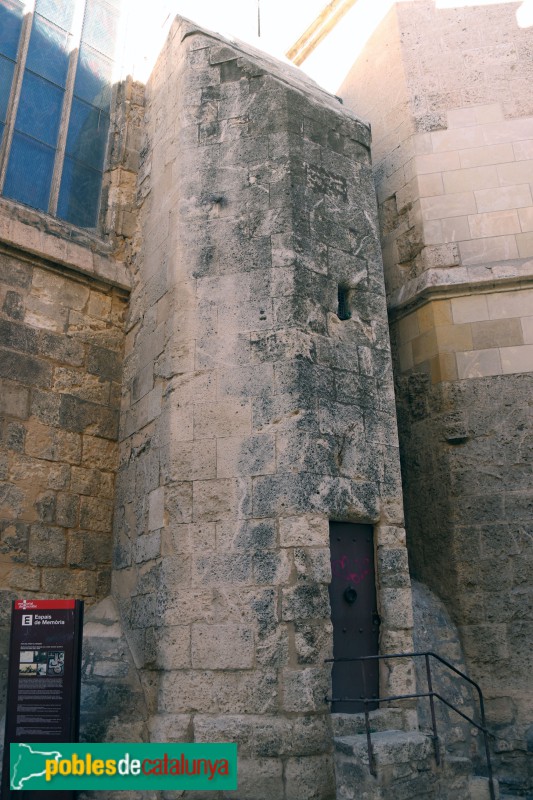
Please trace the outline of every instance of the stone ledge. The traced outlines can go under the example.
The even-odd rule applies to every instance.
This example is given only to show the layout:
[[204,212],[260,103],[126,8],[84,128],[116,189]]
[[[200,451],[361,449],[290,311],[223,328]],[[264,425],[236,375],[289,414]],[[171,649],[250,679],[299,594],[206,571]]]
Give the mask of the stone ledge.
[[450,296],[457,296],[497,290],[505,291],[516,289],[525,288],[533,283],[533,259],[523,259],[479,266],[440,268],[430,269],[390,294],[388,302],[389,316],[395,318],[413,310],[427,302],[430,298],[433,300]]
[[110,245],[95,235],[29,208],[24,208],[15,203],[2,198],[0,202],[0,249],[4,249],[8,252],[14,250],[19,258],[33,259],[37,257],[57,267],[65,267],[70,270],[94,278],[106,284],[127,290],[131,289],[131,280],[124,264],[115,260],[112,254]]

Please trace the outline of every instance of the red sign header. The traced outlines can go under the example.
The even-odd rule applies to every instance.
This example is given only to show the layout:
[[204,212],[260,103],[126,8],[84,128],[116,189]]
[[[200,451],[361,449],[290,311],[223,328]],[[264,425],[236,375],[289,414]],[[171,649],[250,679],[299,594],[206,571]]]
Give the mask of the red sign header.
[[54,609],[75,609],[75,600],[35,600],[31,599],[29,600],[19,600],[15,601],[15,610],[31,610]]

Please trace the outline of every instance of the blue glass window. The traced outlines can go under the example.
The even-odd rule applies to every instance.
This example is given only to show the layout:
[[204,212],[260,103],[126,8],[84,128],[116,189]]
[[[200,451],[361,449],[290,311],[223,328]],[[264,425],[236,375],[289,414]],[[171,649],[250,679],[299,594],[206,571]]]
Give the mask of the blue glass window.
[[46,80],[26,71],[24,76],[15,127],[19,131],[23,132],[49,145],[55,146],[57,141],[64,92],[60,89]]
[[92,106],[74,98],[71,111],[66,147],[66,154],[98,170],[103,169],[109,126],[109,118],[102,112]]
[[55,154],[54,149],[33,140],[19,133],[15,133],[12,141],[8,166],[4,188],[4,195],[38,209],[46,211],[48,206]]
[[66,156],[64,164],[57,213],[59,217],[81,227],[96,227],[98,215],[102,177],[102,173],[85,166]]
[[14,60],[16,59],[21,29],[22,25],[23,11],[22,3],[17,0],[0,0],[0,53],[1,53]]
[[75,0],[37,0],[35,9],[37,13],[45,17],[49,20],[67,31],[71,31],[74,16],[75,6]]
[[36,14],[34,17],[27,56],[26,67],[36,73],[63,87],[65,86],[68,68],[69,34]]
[[10,61],[0,56],[0,122],[5,122],[7,117],[7,110],[15,64]]
[[111,93],[112,61],[83,43],[80,48],[74,88],[74,95],[104,110],[108,111],[110,105]]
[[119,15],[117,10],[104,0],[87,0],[86,8],[82,33],[82,41],[88,44],[108,57],[113,57],[116,41]]
[[[103,174],[110,124],[114,51],[117,37],[121,0],[35,0],[30,36],[24,36],[23,47],[21,37],[28,0],[0,0],[0,144],[4,143],[2,154],[5,177],[0,190],[5,196],[34,208],[51,213],[81,227],[97,227]],[[73,27],[82,12],[81,39],[77,41]],[[51,190],[54,175],[60,183],[58,195]],[[17,98],[14,107],[10,105],[16,76]],[[59,140],[65,143],[64,153],[57,150]],[[77,61],[72,57],[74,44],[77,48]],[[5,134],[8,129],[10,133],[8,149]],[[17,58],[19,67],[23,64],[22,73],[17,70]]]

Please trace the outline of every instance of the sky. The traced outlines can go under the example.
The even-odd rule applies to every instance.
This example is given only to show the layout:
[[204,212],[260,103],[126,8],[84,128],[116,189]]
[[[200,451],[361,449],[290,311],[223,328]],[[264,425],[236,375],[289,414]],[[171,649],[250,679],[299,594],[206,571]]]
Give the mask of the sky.
[[[146,80],[166,36],[170,22],[178,13],[206,28],[232,38],[240,39],[278,58],[284,59],[284,54],[299,38],[327,4],[327,0],[123,0],[127,8],[124,42],[136,43],[133,51],[123,48],[123,72],[134,74],[141,82]],[[394,0],[358,0],[339,24],[302,65],[302,69],[328,91],[335,93],[372,32],[392,7]],[[438,8],[513,2],[517,0],[435,0]],[[517,21],[522,28],[533,24],[533,0],[523,0],[517,11]],[[143,42],[145,54],[139,59],[139,42]],[[260,36],[258,36],[258,8],[260,16]]]
[[[229,38],[237,38],[279,58],[283,58],[286,51],[301,35],[325,6],[329,0],[148,0],[122,0],[132,8],[143,6],[143,15],[128,14],[128,41],[147,41],[151,37],[151,48],[155,53],[160,48],[170,22],[177,13],[214,32],[220,33]],[[153,58],[146,56],[144,72],[148,71]],[[141,81],[147,76],[140,74],[141,66],[137,64],[136,74]],[[150,20],[145,19],[146,5],[150,5]],[[135,54],[128,54],[125,59],[134,60]],[[260,36],[258,36],[258,9],[260,20]]]

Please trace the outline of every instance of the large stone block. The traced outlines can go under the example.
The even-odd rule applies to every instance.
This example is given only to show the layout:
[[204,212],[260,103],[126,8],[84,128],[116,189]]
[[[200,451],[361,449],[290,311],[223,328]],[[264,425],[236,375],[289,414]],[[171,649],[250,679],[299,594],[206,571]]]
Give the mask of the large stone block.
[[46,426],[33,419],[27,425],[27,439],[25,447],[26,454],[33,457],[54,461],[62,461],[72,464],[79,464],[81,459],[81,437],[76,433]]
[[0,348],[0,376],[14,381],[18,380],[25,385],[43,387],[50,386],[52,378],[52,368],[49,363],[41,359],[7,350]]
[[[271,435],[264,435],[260,436],[250,436],[242,438],[236,437],[226,437],[217,441],[217,456],[216,461],[217,477],[224,478],[238,476],[250,476],[273,473],[275,469],[275,438]],[[268,381],[264,386],[268,386]]]
[[253,520],[230,519],[216,524],[216,531],[217,549],[222,550],[242,549],[247,551],[264,550],[271,550],[275,548],[277,541],[276,521],[267,519]]
[[240,794],[251,800],[264,800],[264,796],[275,797],[283,797],[284,791],[284,781],[282,771],[282,762],[278,759],[244,759],[239,762],[239,789],[237,793],[228,793],[228,797],[234,796],[237,800]]
[[332,755],[321,755],[319,756],[293,758],[288,760],[286,770],[286,794],[287,800],[309,800],[333,796],[335,784],[333,760]]
[[297,670],[287,668],[283,670],[283,710],[290,712],[325,712],[327,705],[326,697],[330,691],[331,681],[329,665],[318,668],[304,667]]
[[262,714],[276,712],[278,697],[278,689],[276,672],[272,670],[239,671],[235,672],[229,671],[183,670],[176,672],[165,672],[161,677],[159,697],[159,710],[168,713],[185,713],[189,712],[238,714],[243,713]]
[[329,595],[326,587],[320,584],[308,583],[301,583],[297,585],[283,590],[282,601],[282,618],[286,621],[316,619],[328,619],[330,614]]
[[251,514],[251,490],[250,481],[245,479],[221,479],[216,480],[198,481],[193,482],[193,517],[195,521],[216,521],[235,514],[238,509],[243,517]]
[[241,553],[235,554],[227,552],[223,554],[201,555],[194,556],[192,578],[194,586],[201,586],[237,584],[250,584],[252,580],[252,557],[248,554]]
[[194,426],[194,434],[196,439],[209,439],[217,437],[234,436],[245,436],[251,433],[251,410],[248,400],[239,400],[214,403],[207,403],[199,405],[195,411]]
[[199,669],[250,669],[254,664],[254,638],[252,630],[243,626],[235,625],[219,625],[213,626],[197,624],[192,626],[191,641],[192,667]]
[[60,566],[65,563],[67,542],[65,532],[61,528],[55,527],[51,527],[39,524],[35,524],[31,526],[29,544],[29,559],[31,564],[41,566]]
[[[223,716],[195,714],[193,718],[194,734],[194,740],[199,743],[220,742],[235,742],[238,747],[239,761],[254,752],[254,735],[265,725],[272,724],[272,718],[266,717],[259,717],[252,715],[234,715],[228,714]],[[278,722],[274,717],[273,722]]]
[[327,518],[320,516],[303,515],[294,517],[283,517],[280,521],[280,544],[285,547],[311,547],[316,546],[321,547],[329,545],[329,527]]
[[157,666],[161,669],[165,670],[180,669],[188,669],[191,665],[191,628],[185,625],[167,625],[161,632],[157,642]]
[[90,530],[106,532],[111,530],[112,523],[113,507],[112,503],[100,498],[82,497],[80,501],[80,526],[86,530]]

